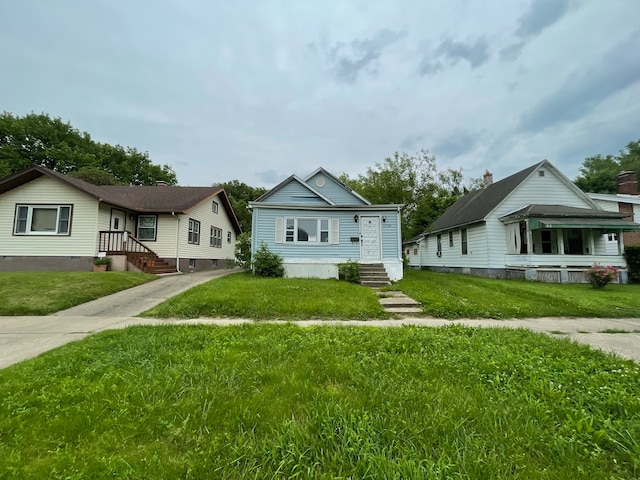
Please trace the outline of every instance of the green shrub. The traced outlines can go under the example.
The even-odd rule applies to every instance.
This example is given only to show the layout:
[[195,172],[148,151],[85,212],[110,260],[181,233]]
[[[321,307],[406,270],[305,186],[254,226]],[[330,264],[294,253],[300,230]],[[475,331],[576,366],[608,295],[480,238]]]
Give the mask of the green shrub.
[[267,277],[284,277],[284,270],[282,257],[270,251],[265,242],[262,241],[254,256],[252,264],[254,274],[258,276]]
[[110,265],[111,261],[111,259],[106,257],[95,257],[93,261],[93,264],[96,265]]
[[628,270],[628,275],[630,280],[634,283],[640,283],[640,246],[626,246],[625,249],[624,256],[627,264]]
[[360,283],[360,266],[358,262],[351,259],[338,265],[339,278],[347,281],[353,283]]

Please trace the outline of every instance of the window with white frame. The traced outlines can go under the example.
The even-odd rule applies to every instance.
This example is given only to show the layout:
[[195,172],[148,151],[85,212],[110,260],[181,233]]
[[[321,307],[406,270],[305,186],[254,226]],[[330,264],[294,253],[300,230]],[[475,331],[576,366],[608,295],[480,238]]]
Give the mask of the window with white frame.
[[212,226],[211,225],[210,232],[210,246],[214,247],[221,248],[222,244],[222,230],[219,228]]
[[330,242],[329,219],[305,218],[286,218],[285,241],[295,243],[317,243],[326,244]]
[[436,252],[437,256],[441,256],[442,254],[442,247],[441,234],[437,234],[436,239]]
[[453,236],[453,231],[449,231],[448,233],[449,241],[449,246],[450,248],[453,247],[454,243]]
[[14,233],[18,235],[70,235],[71,212],[72,208],[71,205],[17,205],[15,214]]
[[228,231],[227,234],[227,243],[232,243],[232,235],[231,231]]
[[217,214],[218,212],[218,203],[216,201],[212,201],[212,212]]
[[157,223],[157,215],[138,215],[137,237],[139,240],[152,241],[156,241]]
[[200,244],[200,222],[193,219],[189,219],[188,228],[188,243],[193,244]]

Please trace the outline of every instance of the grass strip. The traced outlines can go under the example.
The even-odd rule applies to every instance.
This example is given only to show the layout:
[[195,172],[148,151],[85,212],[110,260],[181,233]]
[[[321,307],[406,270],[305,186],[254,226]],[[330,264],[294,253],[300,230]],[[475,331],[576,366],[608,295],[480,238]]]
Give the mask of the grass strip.
[[503,280],[482,278],[476,276],[407,269],[404,273],[404,278],[389,288],[401,291],[423,304],[423,313],[430,316],[453,319],[458,318],[492,318],[581,317],[619,318],[636,317],[640,311],[640,284],[624,285],[611,284],[601,290],[596,290],[587,284],[556,284],[518,280]]
[[356,319],[389,318],[388,314],[384,311],[372,289],[342,281],[333,280],[268,278],[259,277],[246,273],[238,273],[219,278],[197,286],[141,314],[142,316],[170,318],[228,317],[254,319],[330,319],[334,320],[347,319]]
[[127,272],[3,272],[0,275],[0,315],[10,316],[21,315],[45,315],[62,310],[138,285],[154,280],[156,276],[147,274]]
[[408,327],[390,329],[254,324],[230,327],[200,326],[135,327],[102,333],[0,371],[0,478],[308,478],[319,479],[352,478],[587,479],[638,478],[640,471],[640,366],[583,346],[523,330],[473,328],[457,326],[436,328]]

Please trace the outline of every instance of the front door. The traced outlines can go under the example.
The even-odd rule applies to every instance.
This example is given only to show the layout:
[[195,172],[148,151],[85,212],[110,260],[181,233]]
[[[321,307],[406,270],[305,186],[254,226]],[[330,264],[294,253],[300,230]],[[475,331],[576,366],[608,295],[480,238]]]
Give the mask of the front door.
[[125,231],[126,212],[120,210],[112,209],[111,214],[111,222],[110,229],[113,231]]
[[362,260],[380,260],[381,256],[380,239],[380,218],[377,216],[360,216],[360,231],[361,243],[360,256]]

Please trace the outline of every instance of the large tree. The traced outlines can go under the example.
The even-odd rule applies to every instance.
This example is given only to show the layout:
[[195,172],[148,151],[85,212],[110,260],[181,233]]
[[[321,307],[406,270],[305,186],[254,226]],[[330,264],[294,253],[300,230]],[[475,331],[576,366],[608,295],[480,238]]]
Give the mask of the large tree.
[[268,190],[261,187],[252,187],[237,180],[232,180],[218,184],[224,188],[229,198],[235,213],[244,232],[251,232],[251,213],[248,209],[248,202],[255,200],[262,195]]
[[615,156],[610,154],[604,156],[600,154],[587,158],[583,161],[579,176],[575,179],[575,184],[585,192],[598,193],[616,193],[616,175],[622,171],[634,171],[640,175],[640,140],[636,141],[630,141],[623,150],[620,150],[619,155]]
[[110,145],[93,141],[88,133],[79,131],[59,118],[52,118],[47,114],[28,114],[23,117],[16,116],[4,111],[0,116],[0,178],[33,165],[40,165],[65,174],[71,174],[90,182],[100,184],[117,183],[139,185],[153,185],[157,181],[164,181],[170,184],[177,184],[176,174],[169,165],[158,166],[152,163],[147,152],[139,152],[135,148]]
[[463,178],[460,170],[448,169],[444,171],[439,171],[436,164],[436,158],[424,149],[413,155],[395,152],[393,156],[385,158],[382,163],[376,163],[373,168],[368,168],[365,174],[352,179],[346,174],[340,175],[340,180],[374,204],[396,203],[405,205],[402,212],[402,236],[406,239],[424,232],[434,220],[467,190],[462,184]]

